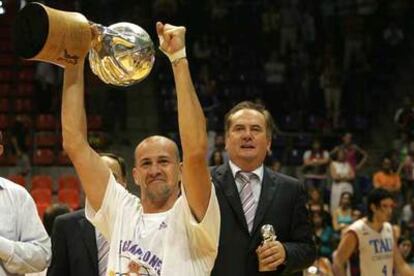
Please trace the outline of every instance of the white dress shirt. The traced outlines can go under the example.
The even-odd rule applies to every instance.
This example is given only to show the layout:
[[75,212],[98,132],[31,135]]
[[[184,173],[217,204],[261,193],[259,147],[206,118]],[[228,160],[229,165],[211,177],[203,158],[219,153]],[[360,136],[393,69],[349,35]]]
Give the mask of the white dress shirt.
[[51,258],[51,245],[50,240],[40,219],[34,202],[31,196],[23,187],[8,180],[0,177],[0,276],[14,276],[21,275],[32,272],[39,272],[43,270],[49,265]]

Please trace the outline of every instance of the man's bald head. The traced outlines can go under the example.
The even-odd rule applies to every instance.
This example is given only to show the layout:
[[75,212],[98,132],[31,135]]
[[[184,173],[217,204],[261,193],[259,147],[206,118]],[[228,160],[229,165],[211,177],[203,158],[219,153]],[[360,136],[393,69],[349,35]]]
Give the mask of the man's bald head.
[[139,153],[144,149],[150,147],[160,147],[173,150],[174,154],[175,155],[178,162],[180,162],[180,155],[178,147],[176,143],[171,139],[167,137],[158,135],[154,135],[146,138],[139,143],[136,148],[134,157],[135,159],[135,163],[136,163],[140,155]]

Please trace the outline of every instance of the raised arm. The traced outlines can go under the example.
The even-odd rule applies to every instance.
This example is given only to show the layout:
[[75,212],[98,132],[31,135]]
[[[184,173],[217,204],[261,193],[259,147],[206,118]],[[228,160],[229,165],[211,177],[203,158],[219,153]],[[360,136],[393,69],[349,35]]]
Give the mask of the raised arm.
[[97,211],[100,207],[104,196],[110,173],[109,169],[94,150],[90,146],[87,139],[87,129],[85,108],[84,99],[84,60],[79,58],[79,63],[75,65],[69,65],[65,68],[64,75],[64,80],[62,98],[62,109],[61,113],[63,142],[63,147],[70,158],[75,168],[80,179],[87,198],[92,207]]
[[188,61],[185,55],[185,27],[178,27],[157,22],[157,32],[160,39],[160,48],[171,60],[177,94],[179,130],[183,153],[183,162],[182,181],[188,202],[191,210],[196,219],[201,222],[207,210],[209,202],[212,187],[206,158],[208,147],[205,118],[194,88],[190,73]]

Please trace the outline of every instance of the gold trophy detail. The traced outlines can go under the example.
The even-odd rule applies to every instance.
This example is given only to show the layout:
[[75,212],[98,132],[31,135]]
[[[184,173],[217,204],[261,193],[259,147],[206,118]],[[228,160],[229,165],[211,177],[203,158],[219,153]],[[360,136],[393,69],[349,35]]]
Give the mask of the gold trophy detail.
[[138,83],[148,76],[153,66],[155,59],[154,45],[148,33],[137,25],[125,22],[117,23],[107,27],[88,21],[86,17],[80,13],[57,10],[46,6],[40,3],[33,2],[28,4],[18,13],[13,30],[13,43],[17,54],[25,59],[42,61],[55,64],[63,68],[75,65],[89,53],[89,61],[92,71],[105,83],[118,86],[128,86]]

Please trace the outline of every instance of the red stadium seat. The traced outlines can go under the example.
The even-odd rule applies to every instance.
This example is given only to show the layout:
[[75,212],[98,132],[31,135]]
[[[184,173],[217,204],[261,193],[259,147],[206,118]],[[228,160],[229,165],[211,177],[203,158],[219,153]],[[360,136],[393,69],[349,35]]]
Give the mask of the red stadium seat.
[[69,189],[73,189],[79,192],[80,190],[80,183],[78,177],[74,175],[63,175],[65,176],[60,176],[58,180],[58,189],[60,190]]
[[53,185],[53,180],[50,176],[46,175],[35,175],[37,176],[33,176],[31,180],[31,190],[33,191],[37,189],[46,189],[52,191]]
[[36,119],[36,129],[39,130],[55,130],[56,126],[56,121],[55,117],[51,114],[39,114]]
[[9,175],[7,178],[11,181],[25,187],[26,185],[26,180],[24,176],[20,175]]
[[64,203],[68,205],[72,210],[77,210],[80,206],[80,195],[79,191],[72,189],[63,189],[58,191],[58,200],[60,203]]
[[39,132],[35,134],[35,139],[34,139],[36,147],[52,147],[59,143],[59,140],[57,136],[54,132]]
[[50,149],[45,148],[41,149],[37,149],[33,154],[33,164],[36,165],[42,166],[53,165],[55,160],[54,152]]
[[36,204],[39,215],[42,220],[43,218],[44,213],[48,206],[50,206],[52,202],[52,194],[51,190],[45,189],[37,189],[31,191],[31,195],[33,198]]

